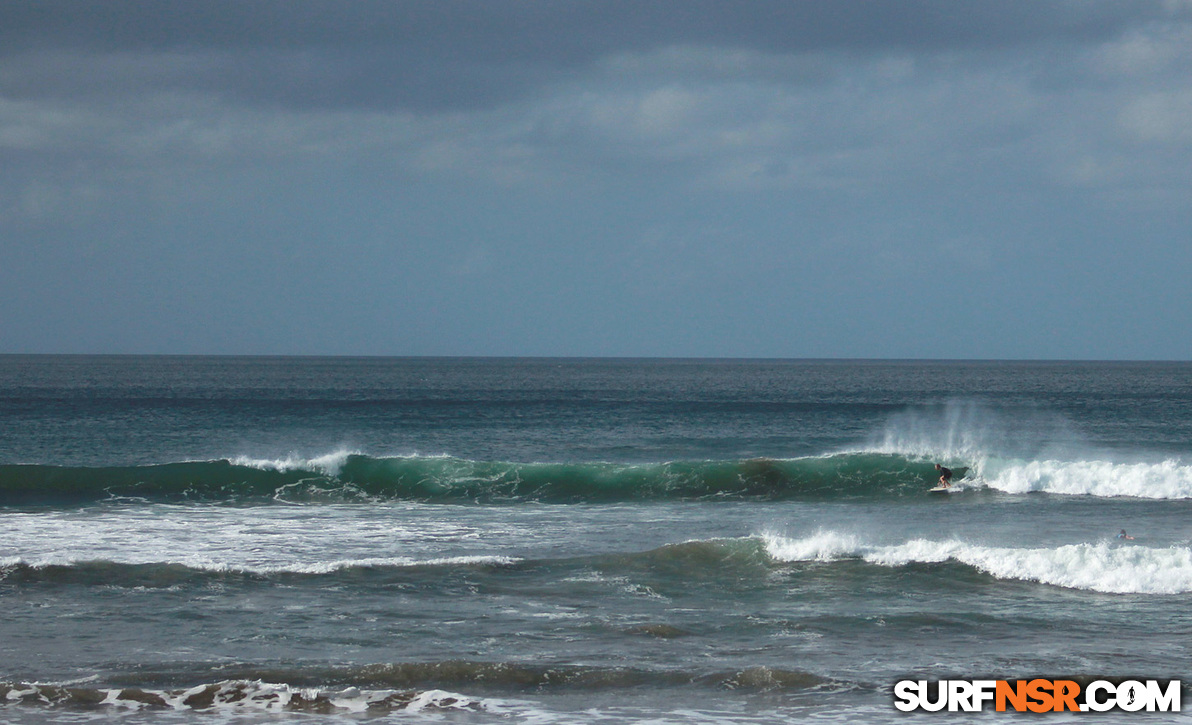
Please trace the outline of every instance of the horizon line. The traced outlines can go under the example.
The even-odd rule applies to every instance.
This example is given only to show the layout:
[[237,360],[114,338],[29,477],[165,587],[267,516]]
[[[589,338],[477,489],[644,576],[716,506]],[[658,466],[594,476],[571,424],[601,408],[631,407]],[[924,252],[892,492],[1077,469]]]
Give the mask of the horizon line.
[[1186,363],[1192,361],[1183,359],[1110,358],[1014,358],[885,357],[809,356],[776,357],[772,356],[710,356],[588,355],[493,355],[471,354],[457,355],[427,354],[282,353],[154,353],[0,352],[0,358],[52,358],[193,358],[222,359],[316,359],[439,360],[483,360],[572,361],[627,361],[748,362],[848,362],[987,363]]

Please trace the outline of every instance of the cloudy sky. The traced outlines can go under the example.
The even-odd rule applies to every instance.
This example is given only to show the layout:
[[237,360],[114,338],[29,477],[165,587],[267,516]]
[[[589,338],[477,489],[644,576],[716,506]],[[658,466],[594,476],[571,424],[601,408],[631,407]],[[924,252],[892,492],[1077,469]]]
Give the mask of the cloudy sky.
[[962,358],[1192,359],[1192,3],[1185,1],[883,0],[386,0],[0,1],[0,352]]

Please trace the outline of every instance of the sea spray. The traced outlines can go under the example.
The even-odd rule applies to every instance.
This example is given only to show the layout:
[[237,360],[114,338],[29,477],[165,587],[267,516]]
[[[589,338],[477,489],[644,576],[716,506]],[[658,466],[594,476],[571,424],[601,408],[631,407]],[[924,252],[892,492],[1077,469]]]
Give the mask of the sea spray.
[[987,475],[986,461],[1002,459],[1034,459],[1044,455],[1077,457],[1089,448],[1083,437],[1063,415],[1035,406],[1024,406],[1012,409],[974,400],[950,400],[941,404],[913,406],[890,416],[883,427],[872,435],[863,450],[918,459],[951,462],[964,462],[977,478]]

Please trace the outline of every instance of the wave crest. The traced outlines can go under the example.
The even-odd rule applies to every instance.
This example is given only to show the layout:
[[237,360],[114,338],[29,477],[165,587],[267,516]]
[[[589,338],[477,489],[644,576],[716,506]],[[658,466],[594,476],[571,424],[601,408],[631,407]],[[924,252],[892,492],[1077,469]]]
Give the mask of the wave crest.
[[937,477],[933,464],[936,459],[953,468],[958,491],[983,489],[1014,495],[1033,493],[1162,499],[1192,499],[1192,466],[1175,459],[1156,462],[1119,463],[1106,460],[1017,460],[983,456],[973,459],[921,458],[914,454],[862,451],[791,459],[750,459],[643,463],[579,462],[569,463],[478,461],[448,456],[375,457],[343,451],[316,458],[266,460],[242,458],[121,467],[71,467],[40,465],[0,465],[0,506],[76,505],[105,501],[248,503],[366,503],[382,501],[411,501],[495,504],[526,503],[596,503],[641,500],[835,500],[921,496]]
[[899,456],[862,453],[792,459],[756,459],[713,461],[680,461],[638,464],[595,462],[563,463],[526,463],[471,460],[447,456],[375,457],[354,453],[338,453],[314,459],[257,460],[244,458],[142,466],[89,468],[36,465],[0,465],[0,505],[55,505],[111,500],[330,503],[400,500],[489,503],[551,502],[558,503],[734,498],[813,499],[907,495],[921,491],[935,477],[931,465]]

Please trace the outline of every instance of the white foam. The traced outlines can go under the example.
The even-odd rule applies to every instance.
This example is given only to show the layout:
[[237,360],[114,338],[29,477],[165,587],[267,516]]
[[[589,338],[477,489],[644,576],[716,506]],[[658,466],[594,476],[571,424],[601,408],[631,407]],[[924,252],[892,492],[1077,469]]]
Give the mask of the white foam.
[[354,567],[388,567],[503,565],[518,563],[517,552],[539,535],[537,529],[521,522],[475,522],[448,514],[443,510],[402,504],[388,507],[324,506],[298,510],[288,507],[181,507],[161,505],[94,511],[52,511],[33,514],[5,513],[2,518],[5,537],[0,543],[0,576],[13,567],[74,566],[90,562],[124,565],[182,565],[197,570],[262,574],[285,573],[326,573]]
[[[364,690],[354,687],[337,690],[321,690],[317,688],[295,688],[285,684],[277,684],[260,681],[242,681],[230,680],[210,685],[200,685],[184,691],[156,692],[168,706],[176,710],[189,710],[195,707],[191,698],[199,698],[202,703],[210,700],[210,705],[199,705],[204,709],[219,711],[250,711],[283,712],[300,700],[310,703],[322,699],[336,709],[352,713],[364,713],[375,705],[385,703],[396,697],[398,709],[417,712],[427,709],[485,709],[484,701],[441,690],[419,692],[406,702],[406,696],[395,690]],[[136,705],[121,697],[122,690],[108,691],[104,703],[127,707]]]
[[255,574],[294,573],[319,574],[331,573],[355,567],[383,567],[408,568],[426,566],[447,566],[490,565],[503,566],[517,563],[521,559],[505,556],[484,556],[479,555],[418,559],[403,557],[380,557],[342,560],[304,564],[292,564],[272,566],[251,567],[243,570]]
[[829,531],[819,531],[811,536],[800,539],[792,539],[770,534],[762,535],[767,553],[773,558],[780,561],[808,561],[812,560],[827,561],[860,556],[862,547],[856,536]]
[[1175,499],[1192,498],[1192,466],[1183,464],[1177,459],[1169,459],[1159,463],[1118,463],[1102,460],[1090,460],[1070,462],[1050,460],[1000,464],[985,471],[985,486],[1012,493],[1043,492],[1061,494],[1109,497],[1136,497],[1158,499]]
[[442,690],[430,690],[419,693],[404,709],[413,712],[418,712],[427,708],[444,709],[473,709],[478,706],[479,702],[461,695]]
[[306,471],[319,472],[329,476],[338,476],[349,456],[360,455],[360,451],[352,450],[340,450],[312,458],[305,458],[294,455],[276,459],[260,459],[243,456],[235,457],[228,461],[234,465],[281,472],[298,471]]
[[771,535],[763,536],[767,553],[775,560],[787,562],[859,559],[879,566],[896,567],[916,563],[959,562],[1001,579],[1032,581],[1061,587],[1109,593],[1172,594],[1192,591],[1192,550],[1187,547],[1152,548],[1132,545],[1121,546],[1105,542],[1073,544],[1050,548],[989,547],[956,540],[937,541],[917,539],[894,545],[865,545],[852,536],[830,532],[820,532],[799,541]]
[[0,559],[0,579],[14,567],[23,565],[35,569],[42,569],[53,566],[65,567],[96,563],[180,565],[194,570],[221,573],[241,573],[259,575],[288,574],[329,574],[353,568],[410,568],[428,566],[506,566],[518,563],[521,558],[496,555],[477,555],[418,559],[407,557],[377,557],[306,563],[296,562],[256,565],[214,560],[206,557],[178,557],[174,560],[99,561],[91,557],[56,556],[31,558],[7,557]]

